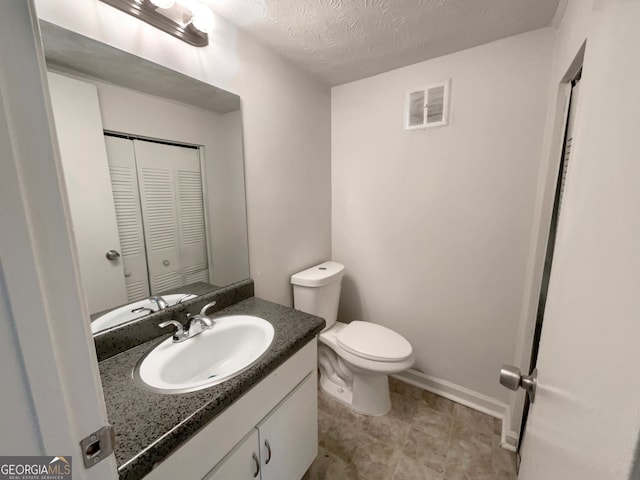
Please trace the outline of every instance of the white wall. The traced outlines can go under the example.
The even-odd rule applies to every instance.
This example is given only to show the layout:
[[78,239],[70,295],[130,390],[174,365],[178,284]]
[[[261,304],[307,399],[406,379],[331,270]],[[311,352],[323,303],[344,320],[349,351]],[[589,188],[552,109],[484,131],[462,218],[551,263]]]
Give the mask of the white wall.
[[242,99],[251,275],[255,282],[257,296],[291,306],[290,274],[331,256],[330,225],[330,91],[327,86],[292,65],[222,18],[217,19],[216,30],[205,48],[192,47],[97,0],[36,0],[39,17],[45,20],[240,95]]
[[[562,145],[562,120],[558,114],[559,106],[562,102],[559,93],[560,86],[572,63],[586,40],[590,25],[593,0],[568,0],[563,14],[558,23],[555,42],[545,125],[545,130],[539,172],[534,216],[530,242],[529,255],[524,293],[515,353],[512,364],[519,366],[522,371],[529,371],[530,358],[536,319],[537,310],[551,218]],[[520,391],[510,395],[511,419],[511,429],[516,432],[520,429],[522,410],[524,402],[524,393]]]
[[245,192],[242,143],[242,118],[240,110],[222,115],[218,124],[220,141],[218,151],[221,158],[214,173],[216,178],[210,180],[210,184],[218,184],[214,189],[206,192],[211,206],[216,206],[219,211],[215,218],[213,229],[221,234],[213,236],[214,275],[218,285],[225,285],[238,281],[239,274],[249,271],[248,246],[248,240],[246,226],[246,203],[234,200],[245,197]]
[[[347,266],[347,276],[344,283],[340,316],[342,320],[362,319],[391,327],[411,340],[416,353],[416,367],[424,373],[505,402],[509,394],[497,383],[500,365],[513,359],[528,256],[551,65],[553,29],[542,29],[332,88],[332,199],[333,258]],[[452,77],[451,126],[416,133],[403,130],[404,91]]]

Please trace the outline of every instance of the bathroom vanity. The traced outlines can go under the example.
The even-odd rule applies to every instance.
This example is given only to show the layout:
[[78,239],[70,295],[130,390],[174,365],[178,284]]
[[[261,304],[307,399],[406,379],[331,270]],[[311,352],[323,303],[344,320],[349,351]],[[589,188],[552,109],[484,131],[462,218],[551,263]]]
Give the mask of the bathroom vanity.
[[156,480],[184,477],[185,465],[189,465],[189,474],[201,479],[201,472],[209,472],[202,477],[208,480],[240,480],[258,478],[266,480],[300,479],[317,454],[317,413],[316,342],[312,341],[275,371],[244,395],[148,475],[149,480]]
[[[172,394],[156,393],[135,382],[131,373],[138,362],[148,351],[167,338],[166,334],[140,344],[111,356],[105,354],[105,341],[113,347],[119,343],[115,338],[126,339],[126,326],[95,340],[104,359],[99,364],[109,420],[116,430],[115,452],[120,478],[124,480],[202,479],[213,480],[230,479],[295,480],[301,478],[317,454],[317,335],[326,324],[323,319],[251,296],[215,312],[211,317],[230,315],[253,315],[271,322],[275,332],[272,344],[258,361],[239,375],[218,385],[190,393]],[[195,308],[215,295],[224,304],[225,292],[233,296],[233,287],[201,298],[190,307]],[[144,320],[149,323],[157,322],[157,315]],[[136,327],[139,334],[142,328],[137,321]]]

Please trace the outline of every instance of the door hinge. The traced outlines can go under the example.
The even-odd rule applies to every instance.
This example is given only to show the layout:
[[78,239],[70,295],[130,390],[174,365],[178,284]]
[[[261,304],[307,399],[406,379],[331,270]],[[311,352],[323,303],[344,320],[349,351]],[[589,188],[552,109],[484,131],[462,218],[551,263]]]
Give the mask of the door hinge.
[[92,467],[113,453],[115,442],[115,431],[112,425],[108,425],[103,427],[81,440],[80,444],[83,454],[84,467],[88,469]]

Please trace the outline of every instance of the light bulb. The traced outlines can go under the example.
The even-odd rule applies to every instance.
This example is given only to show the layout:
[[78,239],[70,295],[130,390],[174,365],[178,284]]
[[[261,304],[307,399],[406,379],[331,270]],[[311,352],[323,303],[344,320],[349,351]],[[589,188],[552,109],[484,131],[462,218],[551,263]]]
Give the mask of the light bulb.
[[213,12],[206,6],[201,4],[193,5],[192,12],[192,17],[191,22],[194,28],[202,32],[207,34],[211,33],[214,29],[215,24],[215,20]]
[[150,1],[155,7],[163,9],[168,9],[174,6],[175,2],[175,0],[150,0]]

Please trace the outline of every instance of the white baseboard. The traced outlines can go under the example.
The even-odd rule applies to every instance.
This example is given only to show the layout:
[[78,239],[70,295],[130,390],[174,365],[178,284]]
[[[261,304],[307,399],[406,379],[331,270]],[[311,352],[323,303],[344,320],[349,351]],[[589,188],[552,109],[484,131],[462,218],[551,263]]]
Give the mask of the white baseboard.
[[473,409],[502,420],[501,444],[502,448],[515,452],[519,435],[518,432],[511,430],[511,423],[510,406],[502,401],[496,399],[455,384],[423,373],[413,369],[409,369],[399,374],[393,376],[394,378],[443,397]]

